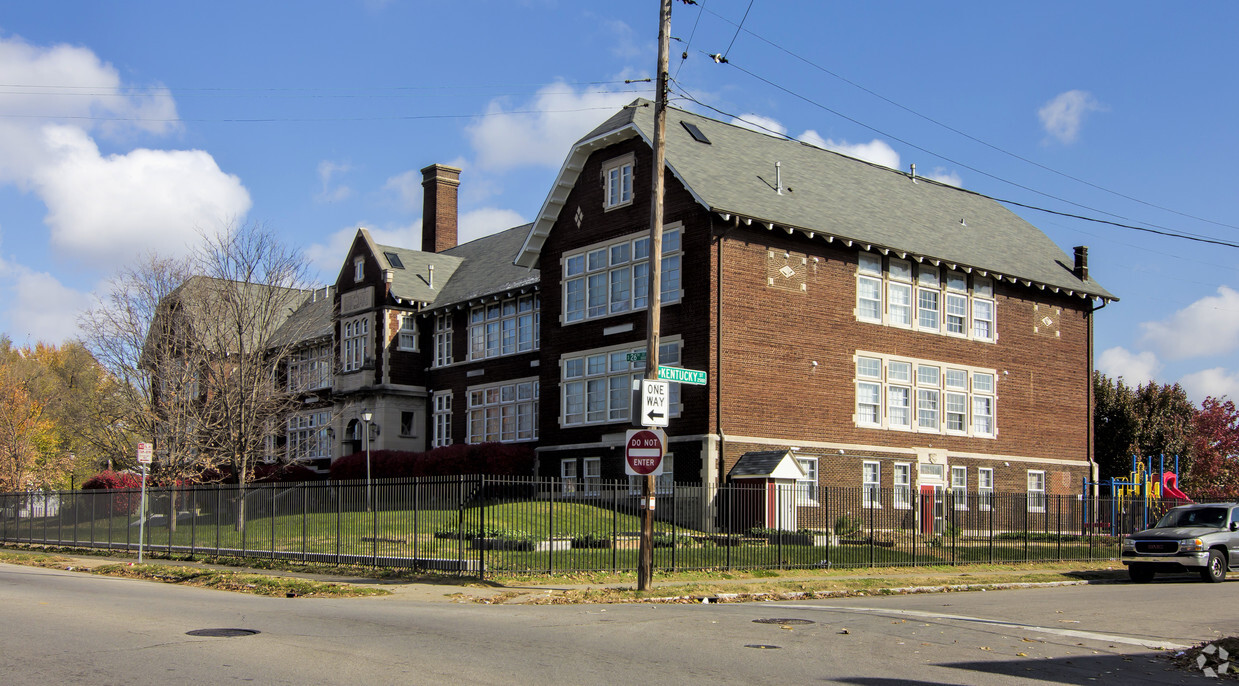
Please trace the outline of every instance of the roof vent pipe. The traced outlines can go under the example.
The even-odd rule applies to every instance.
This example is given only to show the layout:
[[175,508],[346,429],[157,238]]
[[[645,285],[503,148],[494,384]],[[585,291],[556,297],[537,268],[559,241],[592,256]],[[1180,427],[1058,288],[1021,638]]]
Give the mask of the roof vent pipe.
[[910,177],[915,184],[916,180],[916,167],[915,163],[910,163]]
[[776,194],[782,195],[783,186],[781,180],[781,162],[776,161],[775,165],[776,177]]
[[1088,250],[1087,246],[1076,246],[1074,249],[1074,267],[1073,271],[1074,275],[1082,281],[1088,280]]
[[430,289],[434,289],[434,265],[428,265],[428,285]]

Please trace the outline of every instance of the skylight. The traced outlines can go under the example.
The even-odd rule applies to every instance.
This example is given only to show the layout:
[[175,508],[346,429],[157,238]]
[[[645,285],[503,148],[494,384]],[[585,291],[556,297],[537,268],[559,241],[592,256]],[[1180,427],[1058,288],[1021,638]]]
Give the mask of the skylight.
[[405,268],[398,254],[391,252],[384,252],[384,255],[391,266],[397,269],[403,269]]

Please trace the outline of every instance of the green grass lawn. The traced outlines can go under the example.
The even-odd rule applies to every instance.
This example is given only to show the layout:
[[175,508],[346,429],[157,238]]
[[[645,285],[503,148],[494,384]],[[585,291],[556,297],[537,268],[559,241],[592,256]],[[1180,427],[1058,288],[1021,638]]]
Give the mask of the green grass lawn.
[[[639,516],[584,502],[537,500],[517,500],[464,509],[359,511],[325,511],[272,516],[252,514],[240,532],[229,514],[184,517],[172,531],[163,517],[147,522],[146,544],[153,554],[165,550],[210,554],[217,549],[255,556],[308,557],[336,556],[463,559],[483,562],[488,570],[511,572],[589,571],[634,569],[637,565]],[[726,546],[723,538],[657,521],[654,567],[661,569],[815,568],[1100,559],[1116,556],[1117,542],[1109,538],[1024,541],[1023,537],[923,537],[911,531],[894,532],[890,545],[791,545],[749,537]],[[137,516],[121,515],[86,520],[84,512],[67,512],[61,517],[22,520],[19,529],[11,524],[2,532],[8,540],[44,540],[69,545],[138,549]],[[480,532],[528,542],[526,547],[559,538],[558,548],[517,550],[511,549],[474,550],[459,534]],[[568,538],[590,536],[599,547],[566,549]]]

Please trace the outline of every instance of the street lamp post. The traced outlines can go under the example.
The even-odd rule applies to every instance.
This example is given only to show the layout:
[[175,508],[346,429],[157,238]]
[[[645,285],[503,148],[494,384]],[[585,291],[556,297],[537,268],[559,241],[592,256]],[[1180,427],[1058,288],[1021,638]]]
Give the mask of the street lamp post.
[[370,424],[374,414],[368,409],[363,409],[361,415],[364,425],[363,429],[366,460],[367,512],[371,511],[372,507],[372,491],[371,468],[370,449],[369,442]]

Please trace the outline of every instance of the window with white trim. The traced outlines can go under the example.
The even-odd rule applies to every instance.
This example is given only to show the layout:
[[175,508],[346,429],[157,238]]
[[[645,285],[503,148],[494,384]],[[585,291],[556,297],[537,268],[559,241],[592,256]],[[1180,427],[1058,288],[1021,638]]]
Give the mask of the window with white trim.
[[[655,494],[660,495],[671,494],[674,484],[674,456],[671,452],[663,455],[662,464],[662,473],[655,478]],[[642,494],[644,477],[629,474],[629,491],[632,496]]]
[[[594,350],[561,358],[561,394],[562,398],[560,422],[562,426],[568,426],[624,422],[629,421],[634,383],[644,376],[645,364],[644,359],[632,359],[644,352],[644,348],[628,346]],[[673,340],[660,343],[659,352],[660,366],[679,366],[681,357],[680,341]],[[677,417],[680,412],[680,384],[672,383],[670,387],[669,417]]]
[[364,275],[365,257],[357,257],[354,261],[354,272],[353,277],[355,282],[359,282],[364,280]]
[[605,187],[604,209],[610,209],[632,203],[633,197],[633,155],[627,155],[605,163],[602,171]]
[[[323,343],[318,345],[291,352],[287,366],[288,390],[292,392],[309,391],[329,386],[331,382],[331,343]],[[196,397],[196,390],[191,388],[192,397]],[[193,383],[196,385],[196,375]]]
[[364,315],[353,319],[346,320],[342,322],[341,368],[343,372],[352,372],[360,369],[369,357],[369,315]]
[[562,490],[565,495],[572,495],[577,492],[578,480],[578,461],[574,458],[570,458],[561,460],[561,472],[560,476],[562,483]]
[[[648,302],[650,245],[648,235],[640,232],[609,243],[596,245],[563,257],[563,320],[564,324],[604,317],[647,308]],[[678,223],[663,231],[660,289],[663,305],[677,302],[682,298],[681,279],[681,232]]]
[[433,394],[432,435],[431,447],[442,447],[451,444],[452,392],[437,392]]
[[989,342],[997,341],[994,289],[994,279],[978,274],[971,275],[972,286],[969,290],[969,274],[926,263],[915,263],[907,259],[862,252],[858,254],[857,275],[857,320]]
[[538,435],[537,409],[538,405],[539,383],[535,378],[512,383],[497,384],[483,387],[471,387],[468,392],[468,443],[501,442],[510,442],[536,440]]
[[400,328],[397,335],[397,346],[399,350],[406,351],[415,351],[418,349],[417,342],[416,315],[412,313],[400,314]]
[[928,433],[943,433],[991,438],[996,437],[996,372],[991,369],[949,367],[937,362],[857,351],[856,359],[856,407],[855,422],[857,426]]
[[477,360],[536,350],[539,344],[540,307],[538,295],[524,295],[473,307],[470,312],[468,333],[470,344],[470,360]]
[[862,507],[867,508],[881,508],[880,477],[880,463],[875,461],[863,461],[862,466]]
[[435,315],[434,348],[433,366],[440,367],[449,365],[453,363],[452,343],[452,325],[453,319],[450,313]]
[[331,419],[330,412],[322,411],[292,415],[287,421],[285,452],[288,461],[311,460],[331,457],[331,443],[327,434],[327,429]]
[[1045,472],[1040,470],[1029,470],[1027,473],[1027,499],[1029,512],[1046,512]]
[[952,496],[956,510],[968,510],[967,497],[967,468],[963,466],[951,466],[951,482]]
[[993,468],[978,468],[977,472],[978,509],[984,511],[991,511],[993,503],[994,487]]
[[900,509],[911,509],[911,467],[910,463],[894,463],[893,468],[893,507]]
[[585,494],[590,495],[599,495],[601,484],[601,458],[597,457],[587,457],[583,459],[583,485]]
[[802,506],[818,504],[817,494],[818,490],[818,457],[796,457],[797,461],[805,475],[798,478],[795,485],[796,489],[796,504]]

